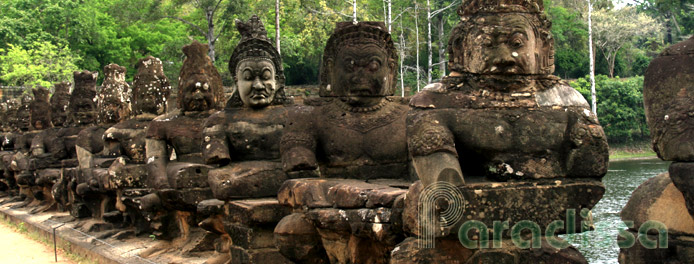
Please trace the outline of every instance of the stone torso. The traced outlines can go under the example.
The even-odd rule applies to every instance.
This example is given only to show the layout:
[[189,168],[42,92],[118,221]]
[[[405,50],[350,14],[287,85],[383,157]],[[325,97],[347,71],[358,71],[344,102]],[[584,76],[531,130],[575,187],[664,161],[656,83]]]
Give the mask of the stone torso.
[[358,112],[350,111],[349,107],[337,99],[329,99],[313,108],[310,115],[315,118],[314,125],[311,130],[315,131],[316,149],[316,155],[321,168],[321,173],[327,177],[339,177],[365,179],[372,178],[401,178],[407,176],[407,150],[405,122],[406,114],[409,109],[407,105],[388,100],[377,110],[366,112]]
[[134,163],[141,164],[145,163],[145,137],[147,127],[152,120],[152,117],[136,117],[136,118],[125,120],[111,127],[104,132],[104,140],[114,154],[121,156],[125,156],[130,159],[129,163]]
[[180,111],[176,111],[171,113],[160,116],[151,121],[146,137],[165,141],[175,150],[177,161],[198,163],[202,163],[201,152],[202,136],[203,124],[206,118],[210,115],[210,111],[202,112],[188,112],[182,115]]
[[285,107],[281,106],[271,106],[260,110],[253,110],[246,108],[235,108],[229,109],[219,112],[212,117],[213,122],[222,126],[229,145],[229,153],[233,162],[237,161],[256,160],[274,160],[279,161],[280,157],[279,150],[280,140],[287,116],[287,111]]

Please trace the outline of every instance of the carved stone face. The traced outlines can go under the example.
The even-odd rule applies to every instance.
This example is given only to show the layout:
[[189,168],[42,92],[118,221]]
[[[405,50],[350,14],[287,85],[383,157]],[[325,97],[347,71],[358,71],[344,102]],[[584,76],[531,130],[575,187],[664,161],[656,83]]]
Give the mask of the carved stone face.
[[237,68],[237,72],[236,75],[238,79],[236,83],[239,95],[245,107],[259,108],[267,106],[273,101],[277,87],[277,82],[275,78],[275,67],[271,61],[262,59],[252,59],[242,61]]
[[164,105],[161,96],[161,92],[157,89],[152,88],[148,89],[145,89],[139,94],[136,102],[137,106],[136,106],[141,112],[146,113],[151,113],[156,114],[164,111],[163,107]]
[[73,122],[79,125],[90,124],[96,123],[97,114],[94,108],[94,104],[92,100],[85,98],[83,98],[75,101],[75,106],[72,108],[78,110],[72,113],[71,112]]
[[205,111],[213,108],[215,103],[214,99],[214,95],[209,83],[207,75],[197,74],[192,76],[185,81],[183,86],[178,89],[182,89],[182,98],[180,98],[182,105],[183,111]]
[[331,76],[331,85],[336,94],[349,97],[385,97],[391,81],[389,78],[389,67],[392,66],[384,49],[374,44],[359,44],[344,47],[340,50],[332,63]]
[[538,63],[537,59],[538,49],[536,41],[537,40],[532,26],[525,17],[519,14],[510,14],[498,15],[493,15],[483,16],[475,18],[477,23],[481,27],[476,27],[469,33],[465,44],[470,55],[465,61],[466,67],[471,73],[503,75],[530,74],[538,74]]

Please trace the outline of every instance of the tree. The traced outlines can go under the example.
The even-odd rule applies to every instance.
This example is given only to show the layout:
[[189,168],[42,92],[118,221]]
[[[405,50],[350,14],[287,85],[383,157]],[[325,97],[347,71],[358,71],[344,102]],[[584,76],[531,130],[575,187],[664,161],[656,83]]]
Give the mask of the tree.
[[647,15],[642,13],[638,13],[634,7],[623,7],[625,8],[614,10],[598,10],[594,12],[592,17],[594,23],[592,28],[595,37],[594,41],[596,46],[601,52],[608,65],[609,76],[614,78],[614,72],[615,60],[620,49],[637,38],[642,38],[650,36],[658,37],[657,33],[661,31],[661,24]]
[[47,41],[43,41],[30,44],[28,49],[10,44],[8,50],[0,49],[0,78],[9,85],[31,87],[38,85],[50,87],[53,83],[72,80],[72,72],[78,69],[74,62],[79,61],[79,57],[74,55],[66,46],[58,47]]

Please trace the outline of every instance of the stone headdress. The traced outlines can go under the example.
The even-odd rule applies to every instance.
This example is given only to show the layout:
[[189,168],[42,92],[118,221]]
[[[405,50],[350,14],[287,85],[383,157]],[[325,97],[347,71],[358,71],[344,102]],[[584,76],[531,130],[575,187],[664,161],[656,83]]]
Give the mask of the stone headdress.
[[[374,44],[381,48],[385,49],[388,58],[396,62],[398,61],[397,51],[391,38],[383,22],[367,21],[355,23],[351,22],[338,22],[334,31],[328,40],[325,48],[320,73],[320,86],[319,95],[323,97],[340,96],[335,94],[328,86],[330,83],[330,73],[327,66],[328,61],[333,61],[342,47],[351,45],[364,44]],[[386,95],[393,95],[395,91],[396,81],[390,81],[390,87],[386,87]],[[390,77],[394,80],[397,73],[395,67],[391,67]]]
[[[96,117],[96,94],[97,96],[96,88],[96,81],[98,76],[98,72],[92,72],[84,70],[85,71],[77,71],[73,72],[74,80],[74,88],[70,98],[68,110],[69,110],[68,114],[69,118],[68,123],[72,124],[76,124],[77,122],[75,114],[79,112],[89,112],[94,117]],[[93,120],[88,120],[88,123],[92,123],[96,121],[95,119]]]
[[31,122],[32,126],[40,121],[44,129],[52,127],[51,116],[51,110],[49,100],[49,91],[45,87],[39,86],[33,89],[32,92],[34,96],[34,100],[30,103],[31,117]]
[[[277,90],[271,105],[283,104],[287,101],[284,89],[285,83],[285,78],[283,70],[282,60],[280,54],[267,37],[267,33],[263,24],[257,16],[253,15],[247,22],[236,20],[236,25],[238,30],[241,35],[241,40],[235,48],[229,61],[229,70],[235,82],[237,81],[237,68],[243,60],[252,59],[265,59],[271,61],[275,67],[275,79],[277,83]],[[242,107],[243,103],[236,87],[231,97],[227,103],[227,107]]]
[[104,106],[111,105],[118,105],[119,111],[117,120],[123,120],[129,116],[130,112],[130,87],[125,81],[126,68],[115,64],[110,64],[104,67],[104,79],[101,90],[98,94],[97,98],[97,106],[99,114],[99,122],[103,123],[111,118],[106,117],[109,113]]
[[199,76],[204,76],[207,81],[214,97],[214,104],[210,107],[217,109],[223,107],[224,101],[224,95],[221,77],[219,73],[208,55],[209,48],[207,44],[203,44],[195,40],[190,44],[182,48],[183,52],[186,56],[179,74],[177,99],[178,107],[183,109],[183,100],[184,87],[187,81],[192,78],[195,79]]
[[67,118],[67,113],[70,96],[69,90],[71,85],[69,82],[54,83],[54,92],[50,99],[51,111],[51,117],[53,126],[63,126]]
[[449,63],[449,67],[452,71],[463,72],[467,72],[464,66],[468,47],[465,46],[465,38],[469,36],[471,29],[481,27],[485,25],[485,20],[478,17],[489,15],[518,14],[526,18],[532,27],[537,39],[538,53],[536,54],[538,65],[537,73],[548,75],[554,73],[554,45],[550,30],[551,30],[551,23],[546,17],[542,0],[464,0],[457,12],[461,20],[453,29],[448,43]]
[[145,94],[154,94],[155,103],[158,107],[158,112],[152,114],[162,114],[166,111],[168,98],[171,90],[170,82],[163,72],[163,66],[161,60],[152,56],[147,56],[147,57],[140,59],[136,65],[137,72],[133,79],[132,96],[132,109],[135,115],[142,114],[144,110],[140,107],[139,101],[143,98]]

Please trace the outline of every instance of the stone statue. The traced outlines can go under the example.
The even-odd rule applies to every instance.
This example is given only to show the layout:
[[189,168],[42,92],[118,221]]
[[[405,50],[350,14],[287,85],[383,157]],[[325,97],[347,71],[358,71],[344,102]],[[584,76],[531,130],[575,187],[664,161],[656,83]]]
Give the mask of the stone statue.
[[3,132],[1,145],[2,147],[2,152],[0,152],[0,156],[2,164],[3,174],[3,183],[8,186],[10,196],[15,197],[17,188],[16,181],[14,178],[14,172],[10,169],[12,158],[15,152],[15,141],[19,135],[17,132],[17,120],[16,115],[19,108],[19,100],[12,98],[3,103],[6,105],[6,116],[3,117],[7,119],[3,125]]
[[107,129],[130,116],[130,87],[125,81],[126,68],[115,64],[110,64],[104,67],[104,79],[101,90],[97,93],[96,100],[97,124],[84,129],[79,133],[76,147],[80,170],[75,191],[82,199],[89,214],[93,217],[100,218],[106,213],[115,209],[114,195],[109,189],[109,177],[108,168],[120,153],[120,149],[116,146],[106,144],[105,140],[108,136],[104,134]]
[[207,173],[210,167],[204,164],[201,151],[203,123],[212,113],[223,107],[224,99],[221,78],[207,54],[208,46],[196,41],[182,48],[186,56],[179,76],[178,93],[177,100],[179,109],[157,117],[151,122],[146,130],[146,161],[148,168],[148,175],[147,184],[157,192],[146,196],[141,201],[143,210],[154,210],[158,207],[165,209],[165,213],[175,214],[175,218],[178,225],[178,232],[165,232],[166,238],[178,237],[176,242],[187,243],[189,232],[189,226],[194,223],[194,214],[200,201],[211,198],[212,194],[207,181]]
[[[200,225],[203,229],[219,235],[221,243],[217,250],[219,254],[208,261],[208,263],[223,263],[238,256],[244,255],[251,259],[258,257],[271,257],[278,263],[284,263],[285,258],[281,256],[274,246],[263,246],[259,248],[252,248],[237,237],[232,241],[231,236],[223,226],[230,225],[235,228],[252,229],[257,235],[251,238],[251,244],[257,243],[255,238],[267,235],[272,236],[274,225],[289,211],[281,207],[275,197],[280,186],[287,178],[282,166],[279,149],[282,132],[286,121],[288,100],[285,95],[284,84],[285,79],[280,54],[267,37],[267,33],[261,20],[255,14],[246,23],[237,19],[236,24],[242,38],[234,50],[229,61],[229,70],[235,82],[233,92],[224,110],[214,114],[207,119],[203,133],[203,157],[206,164],[217,167],[209,171],[208,181],[216,199],[205,201],[198,206],[198,213],[209,216]],[[245,213],[272,217],[259,219],[251,217],[240,222],[231,220],[238,216],[233,213],[210,210],[226,203],[229,208],[244,208]],[[273,213],[264,213],[271,209]]]
[[[287,100],[284,91],[284,74],[280,55],[267,37],[264,27],[257,16],[253,16],[247,24],[237,19],[236,23],[242,38],[232,54],[229,64],[229,69],[235,82],[235,89],[224,110],[209,117],[205,123],[203,149],[203,155],[206,164],[214,165],[222,167],[209,172],[210,186],[216,198],[222,200],[257,197],[275,197],[278,189],[286,178],[280,160],[279,145],[282,132],[287,115],[287,111],[284,105]],[[253,35],[257,30],[262,32]]]
[[54,85],[54,90],[53,94],[50,99],[52,123],[54,127],[62,127],[65,123],[67,119],[68,103],[69,105],[70,95],[69,91],[71,84],[68,82],[61,82]]
[[[31,109],[33,97],[25,93],[21,98],[21,103],[17,112],[16,111],[18,133],[15,140],[14,149],[15,152],[12,156],[10,163],[9,170],[13,172],[16,182],[20,189],[20,194],[25,197],[24,202],[13,206],[16,208],[38,203],[35,194],[35,178],[30,165],[31,147],[31,143],[34,137],[39,134],[40,130],[35,130],[32,124]],[[47,120],[44,118],[38,118],[35,120]],[[40,121],[36,124],[40,126]]]
[[379,22],[362,22],[355,24],[348,22],[340,22],[326,44],[320,76],[320,99],[304,101],[307,106],[299,106],[290,115],[288,124],[282,140],[281,150],[284,169],[291,174],[318,169],[321,176],[362,179],[385,178],[408,179],[408,159],[405,130],[405,118],[409,107],[395,99],[386,96],[393,95],[395,86],[397,54],[390,36]]
[[[104,142],[111,153],[117,157],[116,161],[108,168],[109,176],[104,188],[117,193],[116,208],[125,215],[129,222],[137,228],[137,233],[145,232],[150,229],[149,223],[145,220],[139,208],[138,199],[143,193],[148,193],[147,177],[145,142],[145,132],[150,122],[157,116],[164,113],[167,107],[167,101],[171,88],[168,78],[164,75],[161,61],[157,58],[149,56],[138,61],[132,89],[132,117],[109,128],[104,132]],[[128,196],[129,192],[139,194],[134,196]]]
[[[42,104],[45,109],[41,111],[50,112],[51,121],[53,127],[45,129],[32,140],[32,153],[34,154],[33,165],[36,170],[36,184],[42,189],[45,206],[41,208],[37,208],[34,212],[40,212],[57,208],[64,211],[68,205],[66,187],[56,188],[58,182],[63,183],[61,175],[70,174],[69,171],[73,171],[77,164],[75,145],[77,135],[82,129],[82,127],[63,127],[66,124],[68,104],[70,99],[69,88],[70,84],[65,82],[55,84],[55,89],[49,104],[47,100]],[[55,197],[59,198],[57,203]]]
[[307,106],[298,106],[290,112],[281,147],[283,167],[293,177],[311,176],[315,171],[323,178],[349,178],[345,179],[294,179],[286,181],[280,189],[278,196],[280,204],[293,207],[295,213],[283,218],[275,228],[275,243],[282,254],[296,263],[384,263],[396,244],[402,239],[402,233],[392,228],[390,215],[394,199],[406,191],[400,188],[410,186],[406,133],[406,117],[409,107],[401,100],[387,97],[394,94],[398,58],[389,33],[382,22],[343,22],[338,24],[326,45],[320,77],[320,98],[303,101]]
[[416,109],[408,116],[408,145],[416,172],[425,186],[437,181],[446,181],[458,185],[464,184],[463,176],[485,176],[494,180],[533,179],[567,177],[585,177],[600,178],[606,173],[608,155],[606,138],[594,114],[590,112],[586,100],[576,91],[551,73],[554,69],[554,57],[553,40],[550,33],[550,23],[542,12],[542,1],[471,0],[468,4],[463,4],[458,11],[461,21],[452,31],[448,46],[450,74],[439,83],[430,85],[411,99],[411,105]]

